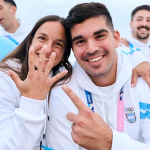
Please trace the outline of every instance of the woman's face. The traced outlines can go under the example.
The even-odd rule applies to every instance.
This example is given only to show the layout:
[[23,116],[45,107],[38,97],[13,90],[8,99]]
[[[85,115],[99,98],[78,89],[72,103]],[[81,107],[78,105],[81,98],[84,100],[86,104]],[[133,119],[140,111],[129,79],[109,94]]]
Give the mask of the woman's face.
[[47,46],[45,58],[45,61],[44,70],[49,60],[51,53],[54,52],[56,53],[56,58],[54,62],[53,67],[54,67],[58,64],[59,64],[62,59],[66,46],[67,42],[66,34],[65,29],[61,23],[57,21],[49,21],[40,26],[36,32],[31,44],[34,48],[38,48],[35,51],[35,65],[38,69],[38,65],[40,60],[40,56],[43,46],[45,45]]

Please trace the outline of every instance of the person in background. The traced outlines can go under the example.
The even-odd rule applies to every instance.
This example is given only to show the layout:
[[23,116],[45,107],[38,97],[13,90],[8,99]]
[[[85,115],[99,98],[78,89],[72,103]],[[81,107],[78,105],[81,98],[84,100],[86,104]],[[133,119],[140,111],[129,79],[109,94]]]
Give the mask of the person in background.
[[65,26],[65,19],[58,16],[51,16],[51,15],[43,18],[38,21],[30,33],[20,45],[11,53],[1,61],[0,66],[0,150],[39,150],[44,147],[44,143],[46,127],[46,123],[49,118],[48,107],[50,92],[53,87],[57,85],[62,84],[65,80],[69,79],[72,73],[72,67],[68,60],[70,54],[71,48],[70,43],[68,40],[68,33]]
[[5,37],[0,36],[0,61],[13,50],[16,48],[16,45]]
[[[118,31],[114,30],[111,16],[105,5],[98,3],[90,2],[92,3],[84,3],[74,6],[69,12],[66,22],[67,29],[70,31],[72,45],[72,49],[77,60],[73,68],[73,73],[70,81],[65,85],[56,87],[52,90],[49,104],[50,118],[47,125],[47,132],[46,137],[48,146],[57,150],[110,150],[142,150],[140,149],[149,150],[150,148],[150,91],[145,81],[139,76],[137,84],[133,89],[131,86],[132,66],[127,56],[123,53],[115,50],[119,45],[120,36]],[[135,52],[131,55],[138,54],[142,52],[140,52]]]
[[25,38],[29,33],[33,27],[34,26],[30,23],[21,19],[16,19],[16,15],[17,7],[16,3],[12,0],[0,0],[0,24],[2,28],[0,30],[0,36],[4,36],[8,38],[10,40],[17,45],[19,45]]
[[[146,57],[148,62],[150,62],[150,5],[142,5],[137,7],[132,11],[131,15],[130,30],[126,39],[125,38],[121,38],[120,40],[121,46],[117,49],[120,51],[124,51],[125,54],[129,55],[135,51],[142,51],[142,55]],[[143,65],[141,72],[146,72],[146,71],[150,72],[150,68],[145,66],[145,68]],[[136,77],[139,75],[133,73],[133,76],[135,76],[132,81],[132,82],[135,86],[136,81]],[[146,76],[144,77],[147,82],[150,88],[150,80],[149,76]],[[140,59],[142,57],[140,57],[136,59]],[[123,49],[122,48],[123,46]]]

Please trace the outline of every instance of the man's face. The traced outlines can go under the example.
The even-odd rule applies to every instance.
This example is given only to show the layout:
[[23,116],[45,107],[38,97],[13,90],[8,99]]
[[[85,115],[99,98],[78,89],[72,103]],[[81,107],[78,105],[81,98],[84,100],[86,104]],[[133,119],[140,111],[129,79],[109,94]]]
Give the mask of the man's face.
[[137,39],[140,40],[144,40],[149,38],[150,32],[150,11],[144,10],[139,10],[134,16],[132,21],[130,23],[130,27],[132,30],[132,36]]
[[8,26],[10,25],[11,19],[12,21],[15,16],[16,11],[16,7],[11,5],[11,4],[8,3],[3,1],[4,0],[0,0],[0,25],[4,28],[8,28]]
[[71,29],[72,42],[73,50],[75,56],[77,60],[80,65],[87,73],[91,78],[94,77],[101,77],[107,74],[111,69],[113,67],[116,56],[115,48],[119,46],[119,33],[116,31],[111,31],[111,30],[106,24],[106,19],[103,17],[95,17],[88,19],[83,22],[79,24],[74,25]]

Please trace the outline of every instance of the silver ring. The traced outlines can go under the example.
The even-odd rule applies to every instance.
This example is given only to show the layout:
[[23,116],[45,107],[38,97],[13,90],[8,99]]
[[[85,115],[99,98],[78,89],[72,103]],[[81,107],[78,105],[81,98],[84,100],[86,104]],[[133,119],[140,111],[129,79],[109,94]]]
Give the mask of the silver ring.
[[48,78],[49,75],[44,72],[44,73]]

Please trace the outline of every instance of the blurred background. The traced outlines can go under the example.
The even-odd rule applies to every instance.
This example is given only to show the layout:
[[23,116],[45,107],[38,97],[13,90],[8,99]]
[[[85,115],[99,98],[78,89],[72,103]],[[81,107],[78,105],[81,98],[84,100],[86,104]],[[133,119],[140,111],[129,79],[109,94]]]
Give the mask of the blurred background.
[[[44,16],[49,15],[58,15],[62,17],[66,17],[70,9],[75,5],[81,3],[87,2],[91,2],[91,0],[24,0],[14,0],[16,3],[18,8],[16,17],[19,18],[30,21],[31,22],[34,24],[36,21]],[[150,5],[150,0],[112,0],[96,1],[92,0],[94,2],[98,2],[103,3],[107,7],[110,12],[111,16],[112,16],[115,29],[119,31],[121,35],[121,37],[126,37],[127,33],[129,30],[129,25],[131,13],[134,8],[140,5],[141,5],[145,4]],[[75,58],[74,57],[72,53],[69,61],[74,62]]]

